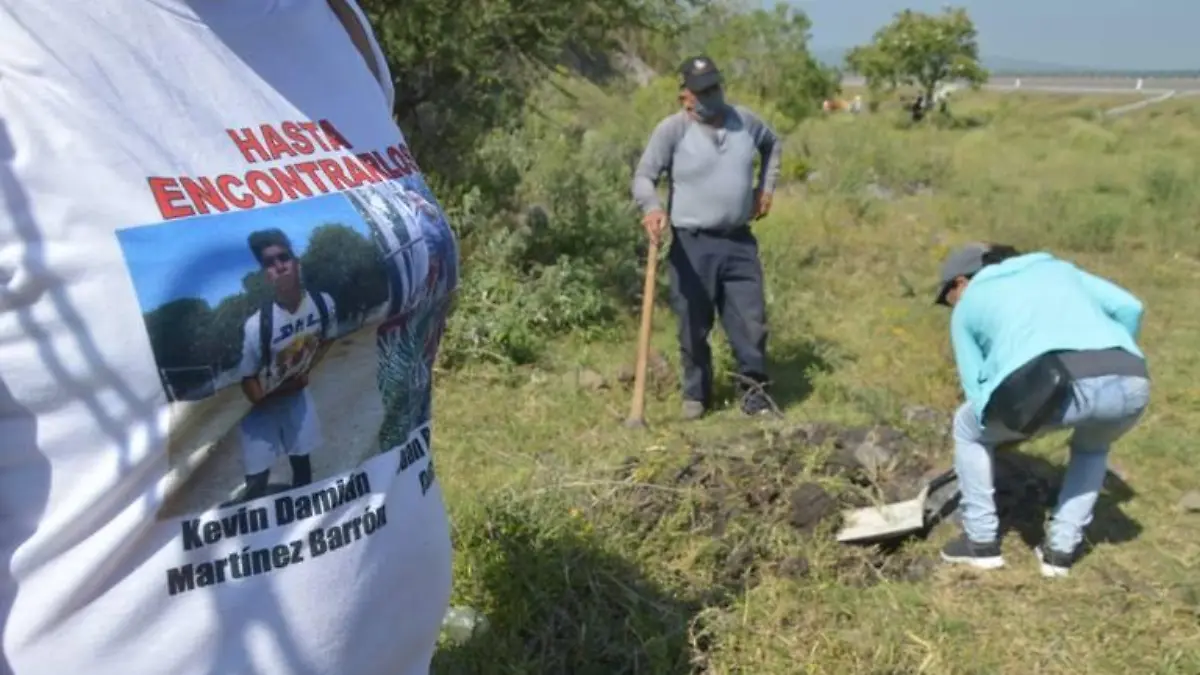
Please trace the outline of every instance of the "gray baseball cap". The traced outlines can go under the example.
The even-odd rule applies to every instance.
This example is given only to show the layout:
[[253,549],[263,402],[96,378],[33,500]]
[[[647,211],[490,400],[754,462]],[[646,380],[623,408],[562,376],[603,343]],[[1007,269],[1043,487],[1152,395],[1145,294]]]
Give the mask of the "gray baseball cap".
[[973,242],[960,247],[945,258],[940,267],[939,282],[935,304],[947,305],[946,296],[950,288],[951,283],[959,276],[971,277],[984,267],[984,255],[992,248],[986,244],[978,242]]

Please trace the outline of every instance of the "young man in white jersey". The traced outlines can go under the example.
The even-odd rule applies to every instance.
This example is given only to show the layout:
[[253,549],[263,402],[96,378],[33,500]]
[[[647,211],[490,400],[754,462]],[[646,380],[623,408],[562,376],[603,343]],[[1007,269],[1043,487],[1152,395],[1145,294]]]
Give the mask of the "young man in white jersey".
[[[430,225],[441,234],[412,244],[399,274],[389,274],[348,194],[418,189],[439,210],[394,118],[392,74],[365,15],[352,0],[0,0],[0,675],[76,674],[99,675],[428,675],[451,593],[452,549],[439,472],[434,466],[431,382],[404,374],[431,369],[453,295],[458,263],[444,219]],[[263,349],[254,330],[242,333],[261,296],[246,244],[249,234],[283,228],[298,250],[328,253],[331,289],[354,331],[329,331],[335,346],[314,371],[306,350]],[[248,394],[271,399],[292,388],[320,408],[321,468],[306,485],[223,506],[243,472],[238,457]],[[272,338],[296,315],[316,334],[297,298],[299,274],[287,245],[262,245],[258,258],[279,283]],[[205,392],[178,398],[167,382],[181,371],[211,373]],[[268,362],[271,375],[241,387],[245,341]],[[411,280],[413,288],[394,288],[393,278]],[[304,454],[281,440],[284,453]]]
[[248,244],[273,292],[272,300],[245,321],[240,369],[242,391],[254,407],[240,424],[245,484],[240,500],[249,501],[267,494],[271,466],[277,456],[287,455],[292,471],[292,488],[307,485],[312,479],[310,453],[322,444],[320,421],[315,403],[307,390],[309,374],[329,348],[335,311],[334,301],[328,294],[304,288],[300,262],[287,235],[277,228],[251,233]]

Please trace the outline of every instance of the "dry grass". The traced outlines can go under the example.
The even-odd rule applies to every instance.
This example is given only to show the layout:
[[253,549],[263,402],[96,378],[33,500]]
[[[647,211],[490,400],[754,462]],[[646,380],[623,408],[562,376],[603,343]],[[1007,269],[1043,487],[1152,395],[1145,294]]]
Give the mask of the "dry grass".
[[[1110,121],[1097,112],[1127,100],[1043,95],[973,94],[955,110],[976,122],[953,129],[897,129],[891,115],[813,121],[790,139],[791,154],[807,148],[818,177],[779,196],[775,213],[758,227],[769,287],[771,344],[785,421],[748,422],[729,410],[690,427],[675,421],[679,397],[668,387],[650,401],[646,432],[621,428],[629,397],[615,375],[632,357],[634,328],[625,344],[563,344],[543,369],[479,369],[440,379],[436,405],[437,466],[455,521],[457,602],[481,608],[493,621],[490,633],[438,655],[437,673],[1200,673],[1200,516],[1175,511],[1181,493],[1200,487],[1194,439],[1200,434],[1200,292],[1200,239],[1194,187],[1200,177],[1200,106],[1195,98],[1169,102]],[[1009,568],[986,576],[938,568],[907,574],[846,561],[871,553],[839,549],[823,524],[810,533],[789,522],[785,504],[767,507],[738,501],[765,485],[783,493],[810,481],[837,496],[851,490],[844,479],[821,471],[828,444],[782,446],[769,432],[812,421],[901,424],[904,407],[917,404],[948,413],[959,398],[947,341],[946,314],[930,305],[936,263],[950,245],[984,238],[1055,251],[1120,282],[1143,298],[1148,308],[1143,340],[1155,379],[1153,408],[1140,427],[1115,449],[1113,461],[1128,488],[1107,493],[1089,535],[1095,548],[1068,581],[1045,582],[1017,532],[1005,538]],[[893,554],[912,564],[931,558],[953,528],[948,524]],[[911,453],[944,465],[950,460],[943,434],[915,431]],[[1062,437],[1052,437],[1025,449],[1045,469],[1063,462]],[[675,364],[671,316],[660,308],[654,344]],[[579,369],[596,370],[606,387],[580,385]],[[683,471],[702,453],[704,480]]]

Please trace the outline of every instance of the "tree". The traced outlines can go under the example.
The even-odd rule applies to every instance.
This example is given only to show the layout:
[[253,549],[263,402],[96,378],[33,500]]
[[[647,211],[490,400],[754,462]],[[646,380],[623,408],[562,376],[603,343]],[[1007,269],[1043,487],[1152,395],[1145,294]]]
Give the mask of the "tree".
[[620,35],[633,31],[670,32],[693,5],[701,5],[709,0],[522,0],[460,0],[362,0],[386,55],[396,90],[395,112],[422,167],[443,199],[452,197],[473,164],[470,151],[488,130],[517,123],[526,95],[555,67],[572,60],[571,55],[601,56],[618,46]]
[[382,257],[374,243],[352,228],[339,224],[323,224],[315,229],[310,236],[308,247],[301,258],[305,286],[315,292],[319,290],[328,294],[334,299],[338,320],[358,317],[388,301],[389,287]]
[[892,22],[877,31],[869,44],[854,48],[845,58],[850,69],[865,78],[872,91],[891,90],[902,85],[919,87],[926,101],[931,101],[940,84],[953,80],[965,81],[974,89],[987,82],[988,72],[980,65],[976,29],[964,8],[947,8],[940,14],[930,14],[908,10],[896,14]]
[[206,326],[211,322],[212,310],[207,301],[199,298],[180,298],[166,303],[144,315],[155,359],[160,367],[181,368],[207,365],[208,350],[205,344]]
[[760,99],[774,102],[779,111],[795,122],[801,120],[819,110],[821,101],[835,93],[838,87],[836,73],[820,64],[810,53],[808,45],[812,23],[804,13],[787,4],[777,4],[772,10],[760,9],[747,10],[736,5],[717,4],[708,6],[689,36],[683,42],[689,54],[706,53],[716,61],[732,89],[752,92]]
[[237,367],[241,360],[244,341],[243,328],[245,321],[271,297],[268,293],[260,298],[253,298],[245,293],[238,293],[223,299],[213,311],[205,334],[206,346],[208,353],[206,362],[214,365],[223,371]]

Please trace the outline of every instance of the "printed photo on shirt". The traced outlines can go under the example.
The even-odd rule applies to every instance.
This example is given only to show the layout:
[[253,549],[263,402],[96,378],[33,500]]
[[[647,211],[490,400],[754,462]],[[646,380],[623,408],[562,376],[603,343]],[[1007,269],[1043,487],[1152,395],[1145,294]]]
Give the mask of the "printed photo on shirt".
[[[169,450],[171,476],[159,517],[175,517],[217,508],[231,508],[290,491],[311,489],[405,443],[429,418],[430,376],[451,293],[457,282],[457,249],[444,217],[419,180],[381,183],[351,191],[245,211],[194,217],[121,230],[117,233],[138,298],[163,387],[172,411]],[[349,396],[363,388],[376,390],[378,397]]]

